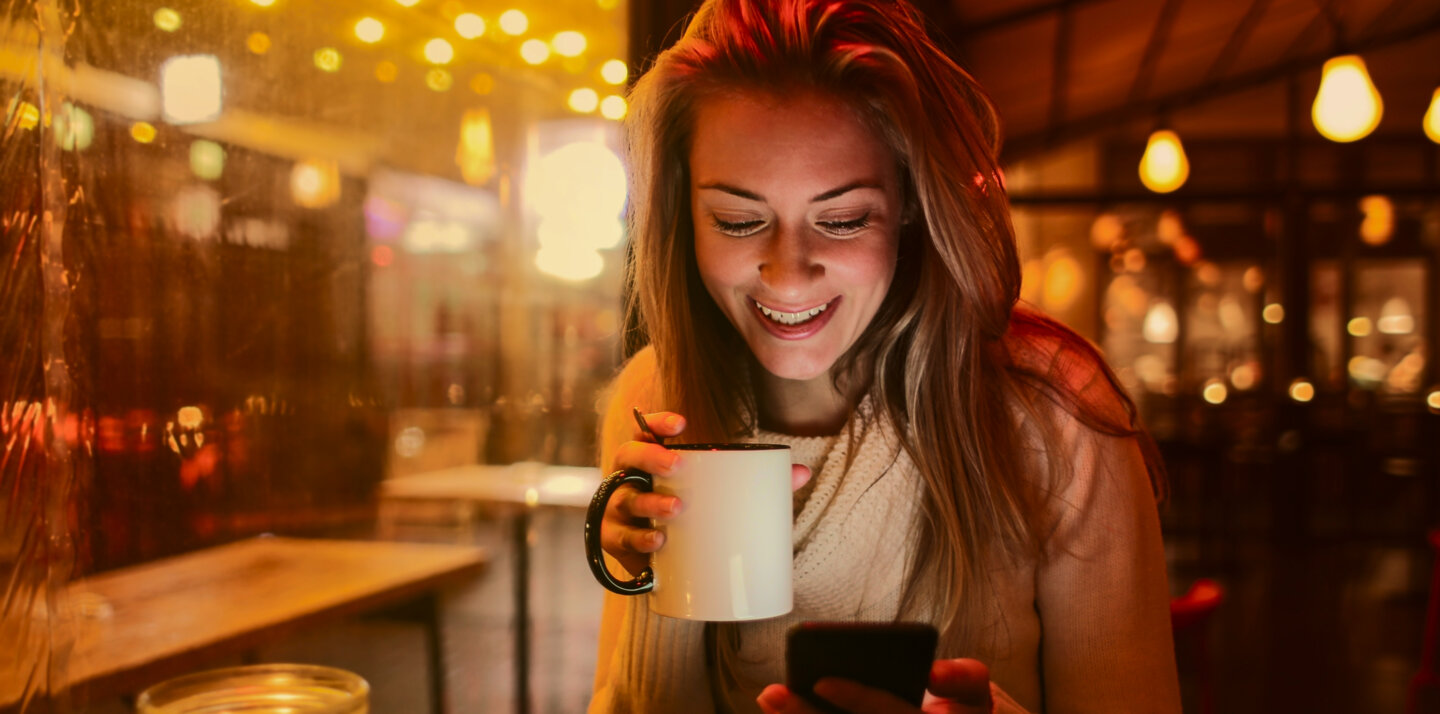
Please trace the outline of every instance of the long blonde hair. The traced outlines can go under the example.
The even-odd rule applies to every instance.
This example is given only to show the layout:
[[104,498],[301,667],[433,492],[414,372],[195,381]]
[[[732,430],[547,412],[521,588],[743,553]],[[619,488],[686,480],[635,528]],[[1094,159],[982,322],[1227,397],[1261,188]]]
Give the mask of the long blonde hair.
[[[1057,408],[1104,433],[1142,436],[1158,494],[1162,481],[1153,448],[1135,423],[1133,406],[1091,345],[1057,323],[1016,306],[1020,285],[1019,261],[997,160],[1000,139],[998,115],[979,85],[929,38],[919,12],[899,0],[705,0],[678,43],[661,53],[632,90],[627,124],[631,194],[630,210],[632,323],[643,324],[655,352],[666,405],[687,415],[690,440],[729,439],[754,430],[757,411],[748,369],[746,345],[703,288],[695,259],[689,200],[688,149],[695,108],[714,92],[811,90],[842,99],[892,148],[901,168],[911,220],[902,228],[896,278],[875,319],[834,371],[866,382],[882,417],[890,419],[925,483],[915,554],[906,579],[903,609],[919,603],[935,608],[949,652],[967,647],[966,616],[982,604],[986,575],[999,557],[1041,557],[1046,504],[1044,491],[1026,475],[1025,439],[1039,437],[1052,446],[1058,437]],[[1085,384],[1075,382],[1073,365],[1093,365]],[[1057,450],[1050,448],[1052,467],[1060,467]]]

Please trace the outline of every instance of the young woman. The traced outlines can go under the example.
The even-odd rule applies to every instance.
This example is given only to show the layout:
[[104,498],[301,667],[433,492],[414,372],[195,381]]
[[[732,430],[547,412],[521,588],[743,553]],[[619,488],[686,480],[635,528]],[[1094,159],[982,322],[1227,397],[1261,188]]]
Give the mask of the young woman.
[[[1092,346],[1063,327],[1017,305],[1020,276],[1006,200],[999,182],[997,118],[978,85],[927,38],[919,14],[900,0],[706,0],[677,44],[663,53],[632,91],[629,119],[634,296],[651,344],[629,361],[613,385],[602,427],[601,466],[666,473],[681,456],[641,437],[629,412],[638,405],[654,432],[683,441],[752,440],[790,444],[794,460],[795,610],[785,617],[746,623],[707,624],[660,617],[647,611],[645,599],[606,595],[592,711],[810,711],[784,685],[784,633],[800,620],[927,620],[942,632],[925,711],[978,712],[1179,712],[1166,579],[1156,503],[1163,479],[1152,446],[1134,421],[1134,408]],[[665,520],[685,507],[676,498],[621,489],[612,500],[600,532],[606,552],[633,574],[665,543],[648,519]],[[832,680],[816,691],[847,711],[910,711],[903,702],[853,683]]]

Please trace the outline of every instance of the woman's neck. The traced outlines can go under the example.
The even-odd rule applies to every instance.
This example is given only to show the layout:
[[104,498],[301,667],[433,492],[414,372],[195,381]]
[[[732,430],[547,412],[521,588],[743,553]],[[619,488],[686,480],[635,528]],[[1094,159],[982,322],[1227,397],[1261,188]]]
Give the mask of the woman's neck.
[[759,376],[756,391],[759,422],[760,427],[772,431],[799,436],[826,436],[839,433],[849,418],[864,389],[846,389],[843,380],[839,388],[829,375],[803,381],[783,379],[765,372],[763,368],[757,370]]

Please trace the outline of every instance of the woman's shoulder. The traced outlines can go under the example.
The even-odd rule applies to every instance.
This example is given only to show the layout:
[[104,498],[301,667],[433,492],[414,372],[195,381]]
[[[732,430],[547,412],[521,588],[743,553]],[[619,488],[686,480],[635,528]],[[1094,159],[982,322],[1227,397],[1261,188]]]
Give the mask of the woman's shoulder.
[[607,465],[612,454],[611,449],[631,437],[634,422],[629,410],[637,407],[646,413],[663,409],[657,361],[653,347],[647,345],[626,360],[600,395],[596,405],[600,419],[600,441],[602,465]]
[[1114,376],[1100,350],[1092,343],[1061,322],[1030,309],[1017,306],[1002,344],[1006,368],[1016,377],[1017,384],[1031,396],[1042,396],[1059,407],[1093,426],[1109,427],[1105,431],[1127,431],[1133,428],[1133,405]]

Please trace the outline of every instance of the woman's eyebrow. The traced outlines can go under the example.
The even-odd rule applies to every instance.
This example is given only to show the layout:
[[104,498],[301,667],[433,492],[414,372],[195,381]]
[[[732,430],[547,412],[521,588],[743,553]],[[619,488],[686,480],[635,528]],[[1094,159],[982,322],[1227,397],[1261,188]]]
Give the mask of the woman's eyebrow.
[[[853,182],[821,193],[810,199],[811,204],[832,199],[854,190],[865,188],[882,189],[881,185],[875,181],[864,180]],[[717,190],[749,200],[760,202],[765,202],[764,197],[759,194],[724,183],[715,182],[702,184],[697,188],[704,190]]]

